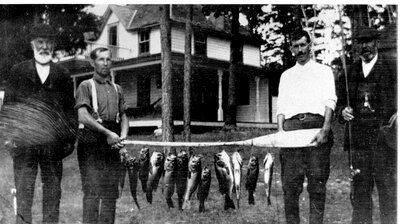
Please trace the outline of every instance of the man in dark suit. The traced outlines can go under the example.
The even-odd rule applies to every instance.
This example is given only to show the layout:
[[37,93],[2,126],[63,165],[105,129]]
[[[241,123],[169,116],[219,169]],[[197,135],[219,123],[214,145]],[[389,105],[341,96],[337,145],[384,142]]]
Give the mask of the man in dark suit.
[[[40,102],[49,107],[49,111],[65,114],[69,112],[73,115],[73,104],[74,104],[72,83],[65,68],[53,63],[52,60],[55,44],[56,31],[48,25],[40,24],[33,27],[29,38],[33,52],[34,58],[17,64],[12,67],[8,81],[9,85],[6,95],[6,99],[10,104],[29,101]],[[60,140],[48,142],[44,139],[45,144],[31,144],[27,146],[23,146],[17,141],[11,139],[5,143],[10,149],[14,164],[14,173],[17,202],[17,210],[16,223],[32,223],[32,208],[36,176],[40,166],[43,191],[43,208],[42,206],[43,218],[42,223],[58,223],[59,217],[59,210],[61,195],[62,159],[73,151],[71,141]],[[54,120],[54,125],[58,125],[57,120]],[[31,136],[23,136],[27,139]]]
[[[372,223],[372,194],[374,183],[376,184],[379,196],[379,203],[382,223],[396,223],[396,149],[379,137],[380,129],[390,121],[392,127],[396,118],[397,104],[397,74],[396,61],[378,52],[378,40],[379,32],[372,28],[364,28],[355,34],[356,46],[360,59],[348,67],[348,90],[350,105],[347,105],[346,86],[345,76],[341,76],[338,105],[340,121],[346,121],[345,150],[349,150],[350,159],[354,169],[359,171],[353,178],[353,187],[351,196],[353,208],[352,223]],[[349,136],[349,122],[351,122],[351,140]]]

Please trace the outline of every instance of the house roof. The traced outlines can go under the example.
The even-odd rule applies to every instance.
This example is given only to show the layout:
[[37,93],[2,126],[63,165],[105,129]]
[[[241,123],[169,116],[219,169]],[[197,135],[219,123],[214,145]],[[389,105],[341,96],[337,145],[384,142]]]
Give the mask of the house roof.
[[[161,16],[160,9],[161,5],[126,5],[124,6],[111,4],[103,15],[104,21],[103,25],[100,30],[103,30],[109,17],[114,13],[122,23],[126,30],[132,30],[159,25],[160,17]],[[230,34],[230,24],[227,20],[219,18],[214,18],[212,15],[207,19],[202,12],[202,5],[193,5],[193,17],[192,24],[196,27],[202,28],[209,32],[218,33],[228,35]],[[187,9],[186,5],[172,5],[171,10],[171,18],[172,22],[184,24],[187,13]],[[253,36],[246,28],[240,27],[240,34],[246,36]]]

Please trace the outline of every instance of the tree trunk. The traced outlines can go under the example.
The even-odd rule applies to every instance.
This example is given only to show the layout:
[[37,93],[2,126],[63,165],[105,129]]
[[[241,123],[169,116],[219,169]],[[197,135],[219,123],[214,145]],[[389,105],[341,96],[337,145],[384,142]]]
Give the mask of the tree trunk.
[[225,124],[225,128],[230,129],[236,127],[236,114],[237,110],[236,99],[236,75],[237,65],[239,57],[240,40],[239,33],[239,6],[232,6],[232,14],[231,31],[232,37],[231,41],[230,58],[229,77],[228,96],[228,110],[226,116]]
[[[172,95],[172,73],[171,50],[171,40],[170,13],[170,9],[169,5],[162,5],[161,10],[160,33],[161,31],[161,47],[162,79],[162,141],[174,141],[173,118]],[[176,154],[176,149],[169,147],[164,147],[164,153],[171,153]]]
[[188,14],[186,19],[185,38],[185,45],[184,78],[183,101],[183,109],[184,113],[183,124],[183,132],[185,141],[190,142],[191,140],[191,132],[190,128],[191,120],[191,110],[190,112],[191,104],[191,75],[192,71],[191,67],[192,59],[191,50],[192,46],[191,42],[192,36],[192,25],[191,25],[193,14],[193,5],[187,5]]

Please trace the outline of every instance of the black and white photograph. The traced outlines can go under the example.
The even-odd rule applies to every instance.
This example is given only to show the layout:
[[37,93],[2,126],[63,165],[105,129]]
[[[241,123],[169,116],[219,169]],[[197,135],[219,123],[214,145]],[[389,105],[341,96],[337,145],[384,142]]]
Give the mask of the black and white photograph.
[[398,4],[348,4],[340,3],[300,4],[272,2],[242,4],[217,2],[208,4],[133,2],[103,2],[58,3],[7,2],[0,5],[0,224],[207,224],[258,223],[295,224],[397,224],[397,174],[398,160],[397,145],[398,67]]

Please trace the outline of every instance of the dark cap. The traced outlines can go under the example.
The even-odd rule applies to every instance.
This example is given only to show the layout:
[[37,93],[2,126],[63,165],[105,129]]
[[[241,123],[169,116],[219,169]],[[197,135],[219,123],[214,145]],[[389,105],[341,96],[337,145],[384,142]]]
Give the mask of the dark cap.
[[363,28],[359,28],[359,29],[355,34],[355,39],[360,41],[364,41],[377,40],[380,35],[379,31],[373,28],[369,27],[361,27]]
[[56,31],[52,26],[45,24],[37,24],[32,27],[29,35],[29,39],[32,40],[39,37],[49,38],[53,38],[57,36],[57,32]]

